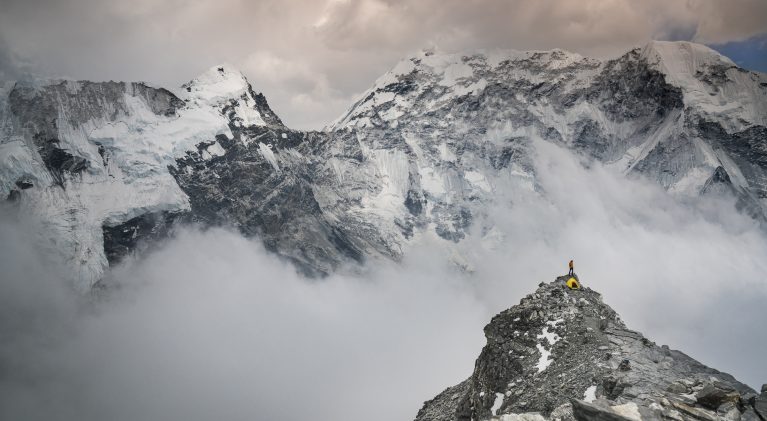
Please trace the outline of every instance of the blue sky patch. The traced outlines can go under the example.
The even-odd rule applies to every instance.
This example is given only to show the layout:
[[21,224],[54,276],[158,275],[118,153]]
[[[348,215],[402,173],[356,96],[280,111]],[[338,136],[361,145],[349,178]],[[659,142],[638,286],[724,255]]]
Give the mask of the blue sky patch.
[[708,45],[712,48],[733,60],[739,66],[746,69],[767,73],[767,34],[763,34],[743,41],[726,43],[717,45]]

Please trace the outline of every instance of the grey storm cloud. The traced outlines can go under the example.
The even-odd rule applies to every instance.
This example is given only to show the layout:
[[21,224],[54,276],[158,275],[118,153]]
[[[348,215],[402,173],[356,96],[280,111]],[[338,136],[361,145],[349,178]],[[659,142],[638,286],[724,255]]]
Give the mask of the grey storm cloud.
[[347,0],[255,1],[233,0],[199,1],[175,0],[166,1],[140,0],[129,2],[90,0],[4,0],[0,17],[0,49],[0,76],[17,77],[20,59],[32,64],[42,76],[100,80],[142,80],[169,87],[177,86],[217,63],[228,62],[240,68],[259,91],[263,91],[283,119],[294,128],[319,128],[338,117],[374,80],[403,58],[426,47],[452,51],[485,48],[543,49],[560,48],[595,56],[611,56],[652,39],[689,39],[712,44],[740,40],[767,32],[767,2],[760,0],[711,1],[695,0],[471,0]]

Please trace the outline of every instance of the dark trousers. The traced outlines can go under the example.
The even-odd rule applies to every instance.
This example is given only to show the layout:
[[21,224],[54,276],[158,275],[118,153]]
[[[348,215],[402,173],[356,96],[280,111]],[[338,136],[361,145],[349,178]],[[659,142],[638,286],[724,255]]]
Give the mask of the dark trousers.
[[571,276],[573,276],[574,275],[573,268],[570,268],[569,271],[568,275]]

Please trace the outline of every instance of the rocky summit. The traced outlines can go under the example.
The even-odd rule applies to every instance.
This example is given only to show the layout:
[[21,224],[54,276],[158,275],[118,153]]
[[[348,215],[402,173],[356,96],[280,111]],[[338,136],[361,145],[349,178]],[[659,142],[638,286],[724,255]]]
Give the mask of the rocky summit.
[[548,283],[541,283],[535,292],[524,297],[519,304],[496,315],[484,329],[487,342],[476,361],[474,372],[470,378],[444,391],[423,405],[415,421],[492,420],[514,421],[533,420],[759,420],[767,419],[767,385],[763,386],[760,394],[731,376],[704,365],[683,353],[655,343],[641,334],[628,328],[615,311],[602,301],[601,294],[589,288],[571,289],[565,284],[569,277],[565,276]]

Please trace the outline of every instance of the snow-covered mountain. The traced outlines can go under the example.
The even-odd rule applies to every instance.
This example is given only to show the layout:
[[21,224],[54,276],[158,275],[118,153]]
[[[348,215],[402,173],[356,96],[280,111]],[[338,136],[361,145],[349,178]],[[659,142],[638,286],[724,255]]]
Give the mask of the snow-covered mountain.
[[106,267],[156,237],[164,236],[176,221],[233,225],[247,235],[259,235],[267,247],[297,264],[307,274],[324,274],[369,258],[400,258],[410,245],[431,237],[449,247],[462,242],[473,227],[492,238],[493,224],[485,219],[488,203],[511,202],[520,194],[542,194],[531,157],[540,142],[557,142],[587,160],[596,159],[624,174],[648,177],[678,195],[734,195],[740,208],[763,220],[767,204],[767,75],[746,71],[707,47],[683,42],[654,42],[612,60],[601,61],[558,50],[534,52],[499,51],[453,54],[424,53],[402,61],[380,79],[342,117],[321,132],[289,130],[241,74],[226,64],[214,67],[174,92],[140,83],[58,81],[2,84],[0,95],[0,193],[23,212],[37,215],[43,222],[39,234],[73,270],[72,277],[84,290],[100,279]]
[[706,366],[683,353],[655,343],[638,332],[629,329],[614,310],[604,303],[599,293],[590,289],[569,289],[565,283],[570,276],[563,276],[550,283],[541,283],[536,291],[523,298],[519,304],[496,315],[484,329],[487,342],[476,361],[471,377],[426,402],[416,417],[416,421],[488,420],[507,421],[577,420],[581,421],[608,420],[618,421],[667,420],[758,420],[767,418],[767,385],[762,386],[760,395],[728,374]]
[[614,60],[599,61],[563,51],[533,52],[498,51],[472,54],[437,55],[428,53],[401,62],[385,76],[340,120],[332,126],[402,133],[417,138],[420,144],[425,137],[442,139],[430,156],[444,162],[470,151],[488,164],[500,164],[491,157],[482,156],[487,149],[510,148],[525,149],[533,138],[541,138],[562,143],[613,166],[625,173],[637,173],[648,176],[674,192],[697,195],[711,188],[710,184],[726,174],[734,191],[757,212],[764,213],[767,195],[764,169],[767,105],[767,75],[741,70],[727,58],[704,46],[685,42],[652,42],[643,48],[633,50]]
[[[252,94],[246,81],[240,74],[211,69],[175,94],[140,83],[100,83],[65,81],[27,84],[11,83],[4,84],[0,112],[2,135],[0,158],[2,193],[26,212],[36,214],[43,223],[39,233],[49,241],[43,241],[75,269],[75,276],[82,286],[91,285],[100,278],[111,256],[119,255],[137,233],[115,228],[129,221],[162,214],[167,219],[191,211],[189,199],[169,171],[189,150],[198,150],[207,158],[223,154],[223,149],[215,142],[216,136],[232,136],[229,125],[279,123],[262,98]],[[116,236],[122,240],[110,247],[110,239]],[[258,107],[266,107],[262,117]]]

